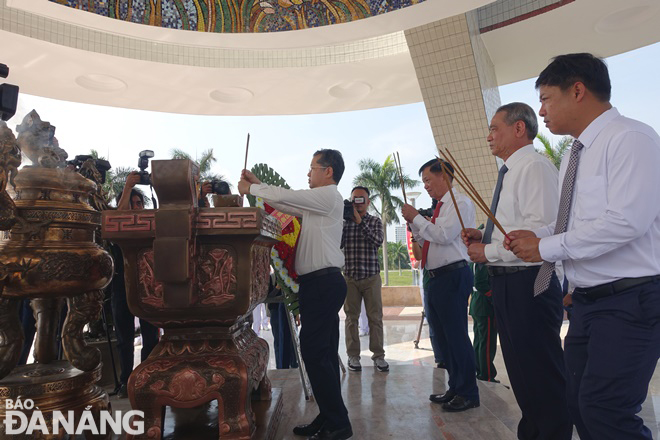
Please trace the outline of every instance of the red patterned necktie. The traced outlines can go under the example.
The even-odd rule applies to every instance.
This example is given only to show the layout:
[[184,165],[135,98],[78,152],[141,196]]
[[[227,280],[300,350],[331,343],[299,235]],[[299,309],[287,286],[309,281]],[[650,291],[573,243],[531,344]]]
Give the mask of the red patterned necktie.
[[[422,254],[421,267],[425,269],[430,243],[428,240],[425,240],[422,251]],[[431,221],[431,223],[435,224],[435,221],[439,214],[440,209],[443,204],[443,202],[438,202],[434,211]]]

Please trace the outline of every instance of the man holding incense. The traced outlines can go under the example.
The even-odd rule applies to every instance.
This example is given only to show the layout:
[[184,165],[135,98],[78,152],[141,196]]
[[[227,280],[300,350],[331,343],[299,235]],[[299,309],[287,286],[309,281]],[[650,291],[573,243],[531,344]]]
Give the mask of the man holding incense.
[[433,394],[429,397],[432,402],[441,404],[445,411],[456,412],[463,411],[480,406],[478,387],[476,383],[475,355],[467,331],[467,311],[468,299],[473,287],[473,274],[467,262],[467,251],[461,240],[461,223],[471,227],[475,227],[475,208],[469,198],[452,188],[454,169],[450,164],[434,158],[423,165],[419,170],[424,186],[430,197],[438,201],[430,221],[425,218],[411,205],[405,204],[402,209],[402,215],[410,225],[413,235],[422,248],[422,258],[421,263],[428,273],[429,279],[425,293],[427,297],[427,317],[429,324],[434,326],[436,338],[444,359],[449,376],[449,387],[444,394]]
[[306,436],[313,440],[344,440],[352,437],[352,429],[341,393],[338,350],[339,340],[339,312],[346,298],[347,286],[340,269],[344,264],[344,255],[340,248],[342,236],[344,201],[336,186],[344,173],[344,162],[341,154],[338,150],[323,149],[314,153],[308,174],[310,190],[293,190],[262,184],[249,170],[243,170],[238,187],[240,194],[250,194],[261,197],[270,205],[283,212],[302,217],[302,229],[296,251],[295,268],[299,276],[299,302],[301,322],[300,342],[301,352],[320,413],[310,424],[296,426],[293,431],[296,435]]
[[[569,440],[572,435],[572,425],[569,419],[566,403],[564,369],[560,333],[563,316],[561,285],[553,272],[549,290],[540,296],[534,297],[534,283],[541,264],[525,262],[503,246],[504,234],[489,220],[483,232],[469,228],[462,234],[471,260],[476,263],[486,263],[489,271],[493,302],[503,357],[515,396],[522,413],[517,432],[519,439]],[[538,123],[534,110],[526,104],[513,102],[499,107],[491,121],[487,140],[492,154],[505,161],[499,172],[490,209],[505,231],[544,227],[553,222],[558,208],[557,169],[549,160],[536,152],[532,143],[538,131]]]
[[649,383],[660,355],[660,205],[657,201],[657,192],[660,187],[660,137],[650,126],[623,116],[610,104],[611,86],[608,70],[603,60],[586,53],[557,56],[538,77],[535,85],[540,94],[541,108],[539,113],[552,133],[572,136],[575,140],[570,153],[564,157],[560,171],[561,190],[560,205],[556,222],[546,227],[510,233],[510,246],[519,258],[532,262],[544,262],[534,286],[542,298],[547,287],[547,277],[556,262],[562,261],[568,281],[575,288],[572,295],[573,311],[565,344],[568,408],[582,440],[603,440],[652,439],[652,433],[637,414],[647,396]]

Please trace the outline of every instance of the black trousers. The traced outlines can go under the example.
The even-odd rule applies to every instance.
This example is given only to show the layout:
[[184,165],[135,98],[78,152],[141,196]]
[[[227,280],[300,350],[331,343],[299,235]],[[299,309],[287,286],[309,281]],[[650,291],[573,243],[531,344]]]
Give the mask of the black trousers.
[[339,341],[339,317],[338,313],[345,301],[347,289],[345,280],[341,273],[337,272],[302,281],[299,290],[299,301],[301,322],[300,341],[302,357],[306,367],[312,389],[321,414],[330,429],[340,429],[350,425],[347,409],[344,404],[341,392],[338,351]]
[[434,325],[435,335],[442,351],[443,358],[446,363],[449,376],[448,384],[450,389],[460,396],[473,401],[479,401],[479,393],[476,379],[475,354],[468,333],[467,321],[468,311],[468,300],[473,284],[473,275],[470,267],[465,267],[438,275],[429,279],[429,290],[424,292],[428,302],[427,318],[430,324]]
[[522,413],[522,418],[518,426],[518,440],[570,440],[572,435],[572,424],[569,418],[566,396],[565,368],[561,343],[560,332],[563,316],[562,291],[556,276],[552,278],[549,290],[534,298],[533,286],[540,266],[516,273],[494,276],[490,278],[497,325],[503,357],[514,394]]
[[[134,360],[134,347],[135,331],[134,316],[130,311],[128,306],[125,292],[118,289],[112,291],[112,309],[121,369],[120,382],[126,385],[133,370]],[[142,339],[141,361],[145,360],[157,344],[159,339],[159,332],[157,327],[142,319],[139,319]]]
[[648,393],[648,388],[660,355],[660,280],[620,292],[616,295],[592,301],[577,294],[573,295],[573,314],[565,343],[565,356],[568,373],[568,400],[570,413],[582,440],[613,440],[652,439],[652,433],[637,414]]
[[295,353],[288,318],[288,312],[284,303],[276,303],[268,305],[271,314],[270,319],[274,341],[273,344],[276,362],[276,368],[281,369],[298,368],[298,364]]

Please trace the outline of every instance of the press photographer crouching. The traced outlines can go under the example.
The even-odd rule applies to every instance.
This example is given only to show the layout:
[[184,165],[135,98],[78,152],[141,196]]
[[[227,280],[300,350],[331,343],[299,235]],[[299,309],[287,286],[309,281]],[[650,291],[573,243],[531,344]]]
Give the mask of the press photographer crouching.
[[343,309],[346,314],[345,333],[348,361],[348,368],[352,371],[361,371],[360,354],[360,344],[358,323],[362,301],[364,301],[369,325],[369,347],[375,367],[381,372],[389,371],[389,366],[384,358],[385,354],[383,344],[383,318],[380,271],[377,254],[379,247],[383,244],[384,234],[381,220],[367,212],[370,204],[370,191],[365,187],[353,187],[350,200],[345,201],[343,233],[341,246],[345,257],[344,275],[347,283],[347,294]]
[[[124,264],[123,255],[118,245],[111,243],[110,249],[115,265],[115,273],[110,286],[112,294],[112,312],[116,330],[117,346],[119,353],[121,370],[119,387],[115,392],[120,399],[128,397],[126,386],[134,365],[135,316],[131,312],[128,306],[127,301],[124,273]],[[118,209],[144,210],[144,195],[133,187],[143,182],[140,172],[132,172],[127,177],[124,189],[118,196]],[[158,342],[159,336],[159,329],[145,320],[139,319],[142,339],[141,362],[146,359]]]

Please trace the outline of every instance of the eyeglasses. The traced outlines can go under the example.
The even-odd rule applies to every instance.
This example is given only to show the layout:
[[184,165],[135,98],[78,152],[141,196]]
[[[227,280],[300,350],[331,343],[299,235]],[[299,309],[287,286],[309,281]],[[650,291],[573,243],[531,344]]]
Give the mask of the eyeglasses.
[[330,168],[327,166],[310,166],[309,171],[307,172],[311,173],[313,169],[323,169]]

